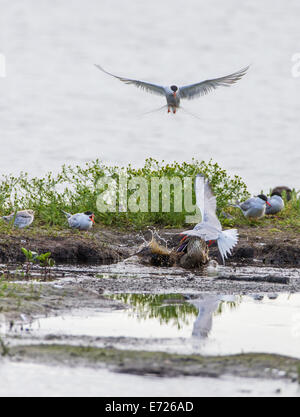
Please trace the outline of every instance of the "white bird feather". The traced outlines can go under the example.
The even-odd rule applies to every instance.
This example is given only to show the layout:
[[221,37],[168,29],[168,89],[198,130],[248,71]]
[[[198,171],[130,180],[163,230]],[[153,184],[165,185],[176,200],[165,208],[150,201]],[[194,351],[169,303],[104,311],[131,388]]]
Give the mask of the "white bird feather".
[[223,231],[221,224],[216,214],[216,198],[208,181],[203,176],[199,175],[196,178],[195,183],[196,203],[200,210],[202,219],[201,223],[197,224],[193,230],[184,231],[180,234],[184,235],[198,237],[206,241],[217,241],[218,246],[223,262],[224,263],[228,256],[231,255],[233,247],[238,243],[238,232],[236,229],[232,229]]

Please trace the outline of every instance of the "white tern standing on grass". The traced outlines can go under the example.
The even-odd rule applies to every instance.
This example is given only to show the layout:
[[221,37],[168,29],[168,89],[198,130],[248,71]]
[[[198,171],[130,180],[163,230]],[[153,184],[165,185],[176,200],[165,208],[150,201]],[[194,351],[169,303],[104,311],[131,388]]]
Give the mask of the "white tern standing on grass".
[[284,209],[285,205],[284,201],[282,198],[280,193],[278,192],[273,192],[270,198],[268,198],[268,203],[271,205],[266,208],[266,214],[269,215],[273,215],[278,213]]
[[86,231],[90,230],[95,222],[94,219],[94,213],[88,211],[84,213],[78,213],[73,215],[69,213],[63,211],[63,212],[67,217],[70,228]]
[[196,178],[195,183],[196,203],[200,210],[202,218],[201,223],[197,224],[193,230],[185,231],[180,234],[187,236],[198,237],[206,241],[211,243],[215,241],[217,242],[220,254],[224,263],[228,256],[231,255],[231,251],[238,241],[238,232],[236,229],[232,229],[223,231],[221,224],[216,214],[216,198],[208,181],[203,176],[199,175]]
[[14,226],[20,229],[26,228],[32,224],[34,220],[34,211],[32,210],[24,210],[22,211],[18,211],[17,213],[13,213],[8,216],[3,216],[2,219],[6,221],[8,223],[12,222],[14,218]]
[[272,205],[268,202],[268,198],[263,194],[261,194],[256,197],[253,197],[242,203],[236,203],[235,207],[240,208],[246,218],[254,219],[258,219],[264,217],[266,210],[266,205],[270,207]]
[[101,71],[122,81],[127,84],[132,84],[139,88],[151,93],[163,96],[166,98],[168,111],[170,113],[172,108],[174,115],[180,106],[180,99],[186,99],[191,100],[207,94],[220,86],[224,86],[226,87],[230,86],[242,78],[250,67],[247,67],[241,70],[226,76],[221,77],[179,87],[175,85],[168,86],[164,86],[138,80],[117,76],[105,70],[99,65],[94,65]]

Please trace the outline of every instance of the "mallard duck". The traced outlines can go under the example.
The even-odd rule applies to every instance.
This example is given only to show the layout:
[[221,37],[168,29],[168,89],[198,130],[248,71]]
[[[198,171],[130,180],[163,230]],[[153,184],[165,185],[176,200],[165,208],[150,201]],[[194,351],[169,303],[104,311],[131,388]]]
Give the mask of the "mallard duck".
[[285,186],[277,186],[272,190],[271,195],[277,193],[282,197],[284,191],[286,194],[287,201],[290,201],[292,197],[292,191],[289,187]]
[[153,237],[150,242],[139,250],[136,255],[141,258],[143,263],[152,265],[153,266],[169,267],[178,266],[189,269],[200,267],[209,261],[208,252],[208,248],[205,242],[198,238],[186,239],[184,246],[181,242],[176,248],[169,249],[158,243]]

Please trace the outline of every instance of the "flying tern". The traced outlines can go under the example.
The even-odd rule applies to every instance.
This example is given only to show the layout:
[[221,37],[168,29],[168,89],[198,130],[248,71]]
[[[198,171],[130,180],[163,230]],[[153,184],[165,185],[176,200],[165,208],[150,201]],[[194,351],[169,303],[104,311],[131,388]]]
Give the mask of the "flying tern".
[[207,94],[220,86],[228,87],[240,80],[246,73],[249,68],[249,66],[229,75],[218,78],[211,79],[179,87],[175,85],[165,86],[139,80],[117,76],[105,70],[100,65],[94,64],[98,69],[107,74],[118,79],[127,84],[131,84],[150,93],[166,97],[168,112],[169,114],[172,108],[173,113],[175,114],[180,106],[181,99],[191,100]]

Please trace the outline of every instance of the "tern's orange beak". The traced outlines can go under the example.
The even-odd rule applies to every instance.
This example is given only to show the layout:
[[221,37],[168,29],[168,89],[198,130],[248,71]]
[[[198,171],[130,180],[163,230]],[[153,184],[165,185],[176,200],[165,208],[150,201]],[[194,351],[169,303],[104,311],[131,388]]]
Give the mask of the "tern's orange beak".
[[92,215],[90,218],[93,223],[95,224],[95,222],[94,217],[96,216]]
[[268,202],[265,203],[270,207],[272,207],[272,205]]
[[173,98],[176,98],[177,92],[174,92],[173,96],[175,97]]

